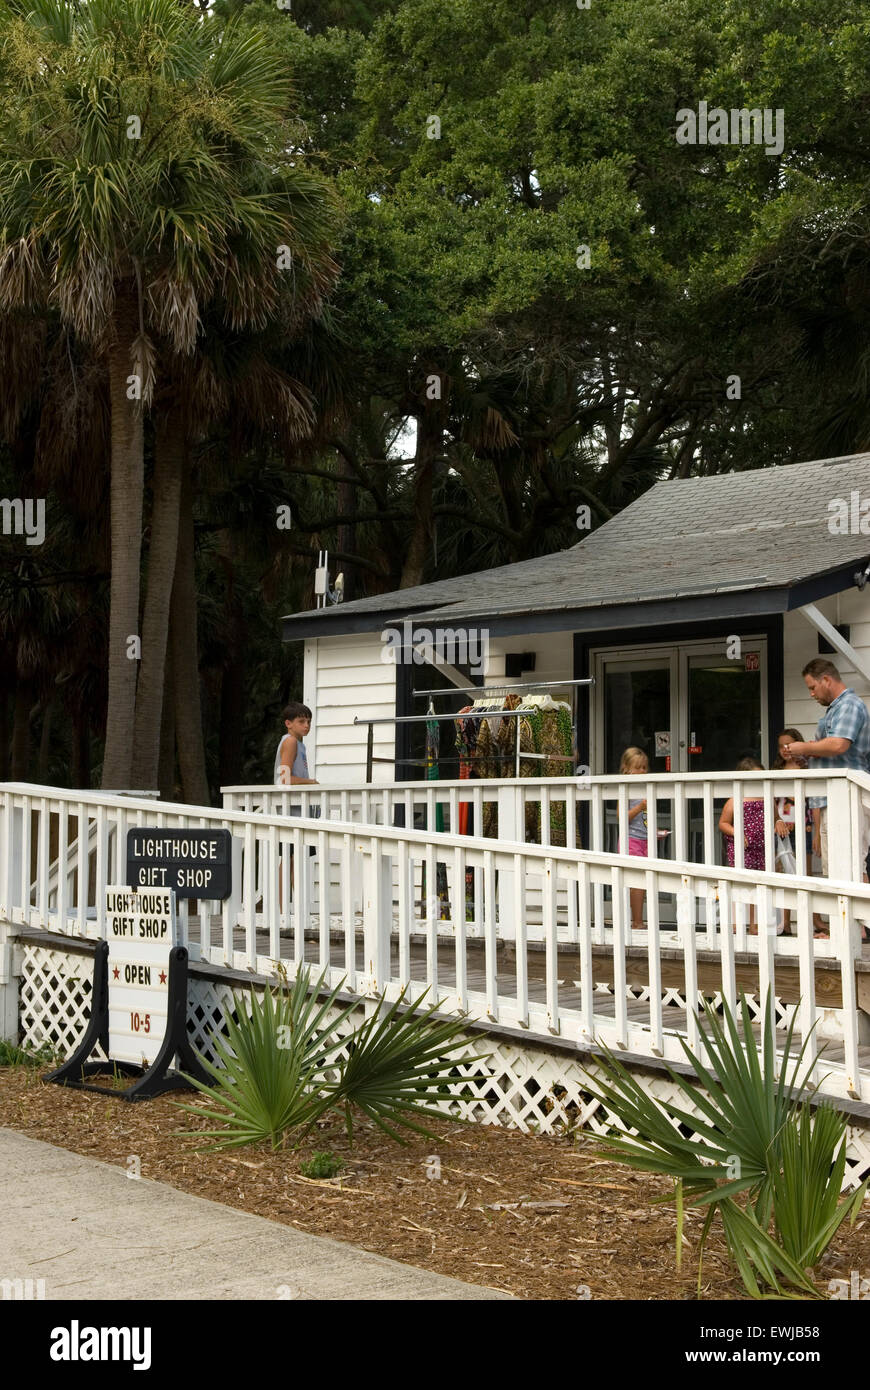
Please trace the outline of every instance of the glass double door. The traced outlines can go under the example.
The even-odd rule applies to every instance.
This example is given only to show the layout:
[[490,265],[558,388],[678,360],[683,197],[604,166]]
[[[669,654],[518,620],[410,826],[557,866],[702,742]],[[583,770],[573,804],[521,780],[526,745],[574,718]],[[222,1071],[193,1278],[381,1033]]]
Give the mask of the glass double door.
[[719,772],[733,769],[740,759],[750,754],[768,766],[766,638],[744,637],[735,650],[733,639],[615,650],[601,649],[593,655],[594,692],[593,767],[595,773],[618,774],[621,756],[630,745],[647,753],[652,772]]

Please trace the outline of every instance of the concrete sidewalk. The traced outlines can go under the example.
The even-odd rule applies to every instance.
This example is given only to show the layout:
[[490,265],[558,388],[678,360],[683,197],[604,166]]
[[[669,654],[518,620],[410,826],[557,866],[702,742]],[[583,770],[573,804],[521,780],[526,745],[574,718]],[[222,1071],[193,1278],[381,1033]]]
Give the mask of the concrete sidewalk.
[[127,1170],[0,1128],[0,1279],[45,1280],[45,1300],[83,1299],[238,1300],[502,1300],[508,1295],[441,1276],[184,1193],[158,1181],[128,1179]]

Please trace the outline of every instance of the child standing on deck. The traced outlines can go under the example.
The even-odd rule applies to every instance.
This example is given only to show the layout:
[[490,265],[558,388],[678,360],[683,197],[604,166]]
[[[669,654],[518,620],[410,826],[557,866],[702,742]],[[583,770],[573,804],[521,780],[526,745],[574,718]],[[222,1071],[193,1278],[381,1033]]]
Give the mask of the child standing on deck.
[[[630,799],[628,805],[628,854],[648,858],[648,823],[646,799]],[[640,747],[631,746],[624,751],[620,764],[620,775],[644,775],[649,773],[648,756]],[[629,891],[632,929],[643,929],[645,925],[643,918],[645,890],[632,887]]]
[[[291,702],[281,711],[286,731],[277,747],[274,764],[273,781],[276,786],[318,785],[317,779],[310,778],[306,752],[303,740],[310,730],[312,715],[310,708],[300,702]],[[279,885],[279,910],[283,911],[283,859],[279,857],[278,863]],[[289,850],[291,883],[295,881],[293,862],[293,846]],[[290,815],[301,815],[301,805],[290,807]],[[320,807],[310,807],[309,813],[313,818],[320,815]],[[316,845],[309,846],[309,856],[317,855]]]
[[312,717],[310,708],[299,702],[291,702],[281,711],[286,731],[279,743],[275,757],[273,780],[276,785],[317,785],[316,779],[310,779],[306,753],[303,740],[310,730]]

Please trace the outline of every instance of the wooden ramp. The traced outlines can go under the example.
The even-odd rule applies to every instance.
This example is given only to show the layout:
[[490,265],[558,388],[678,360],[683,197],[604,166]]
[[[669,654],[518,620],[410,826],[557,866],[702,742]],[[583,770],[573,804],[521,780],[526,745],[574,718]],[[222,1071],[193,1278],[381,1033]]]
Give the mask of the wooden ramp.
[[[687,1034],[683,954],[675,946],[661,946],[661,962],[664,1028],[669,1035]],[[647,951],[633,945],[626,950],[627,1015],[629,1022],[645,1029],[651,1026]],[[592,946],[594,993],[593,1017],[612,1022],[617,1009],[613,989],[613,951],[609,945]],[[575,947],[567,944],[558,948],[558,1001],[560,1010],[580,1014],[580,957]],[[820,1009],[842,1009],[842,982],[838,960],[818,957],[815,966],[816,1005]],[[508,1000],[517,997],[516,948],[510,943],[501,943],[497,952],[496,979],[498,996]],[[534,942],[527,949],[528,995],[530,1002],[547,1005],[545,951]],[[477,939],[466,940],[467,986],[470,995],[487,996],[484,941]],[[776,996],[781,1005],[795,1005],[799,998],[798,960],[776,959]],[[698,990],[710,998],[721,989],[721,959],[718,952],[697,950]],[[437,941],[437,979],[444,993],[455,992],[457,977],[454,939],[442,935]],[[750,953],[735,954],[737,989],[759,998],[758,960]],[[429,963],[426,938],[414,935],[410,943],[410,978],[422,983],[428,979]],[[845,1051],[841,1039],[820,1037],[821,1064],[845,1065]],[[856,964],[863,1006],[870,1009],[870,947],[864,947],[862,960]],[[330,964],[339,969],[345,968],[345,933],[336,925],[330,933]],[[305,958],[315,970],[321,960],[321,941],[318,929],[306,933]],[[289,932],[280,935],[281,960],[294,959],[294,936]],[[776,1026],[778,1043],[784,1042],[791,1010],[781,1009]],[[365,967],[362,932],[355,935],[355,967],[361,972]],[[258,954],[269,955],[269,932],[259,927],[256,933]],[[870,1045],[859,1047],[860,1070],[870,1078]],[[395,979],[399,969],[399,944],[394,937],[391,943],[391,973]],[[192,915],[188,926],[191,945],[199,940],[199,920]],[[245,951],[245,933],[237,929],[232,937],[235,951]],[[802,1039],[797,1027],[793,1036],[799,1049]],[[760,1039],[760,1023],[753,1028]]]

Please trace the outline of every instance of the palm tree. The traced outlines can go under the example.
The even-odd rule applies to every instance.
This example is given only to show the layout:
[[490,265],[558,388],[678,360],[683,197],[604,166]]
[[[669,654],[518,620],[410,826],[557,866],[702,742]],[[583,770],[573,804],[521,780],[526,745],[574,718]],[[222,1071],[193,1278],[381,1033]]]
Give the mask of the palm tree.
[[[103,787],[130,785],[136,698],[139,621],[144,473],[144,410],[152,401],[165,354],[194,355],[205,308],[211,305],[232,330],[263,329],[277,312],[288,268],[310,295],[324,292],[336,270],[328,252],[336,205],[326,182],[303,166],[288,118],[289,92],[285,67],[259,31],[229,23],[225,28],[172,0],[90,0],[80,7],[49,0],[0,0],[0,93],[5,117],[0,132],[0,313],[19,307],[54,311],[100,357],[108,376],[111,420],[111,566],[107,713]],[[163,690],[169,604],[158,583],[147,628],[147,688]],[[165,536],[153,557],[159,566],[170,547]]]
[[[196,356],[173,356],[167,360],[167,401],[154,436],[153,501],[148,580],[143,619],[143,659],[138,683],[132,772],[134,786],[145,786],[157,774],[164,693],[165,637],[168,613],[174,676],[176,733],[185,800],[208,800],[199,697],[193,509],[195,485],[190,458],[197,443],[226,421],[235,429],[276,440],[290,447],[311,433],[314,423],[312,399],[306,387],[276,365],[274,345],[264,333],[234,333],[212,315],[206,316],[207,335]],[[282,304],[280,332],[292,333],[296,316],[316,305],[318,295],[304,294],[298,279],[292,304]],[[236,529],[244,528],[244,518],[236,519]],[[163,649],[157,648],[163,633]]]

